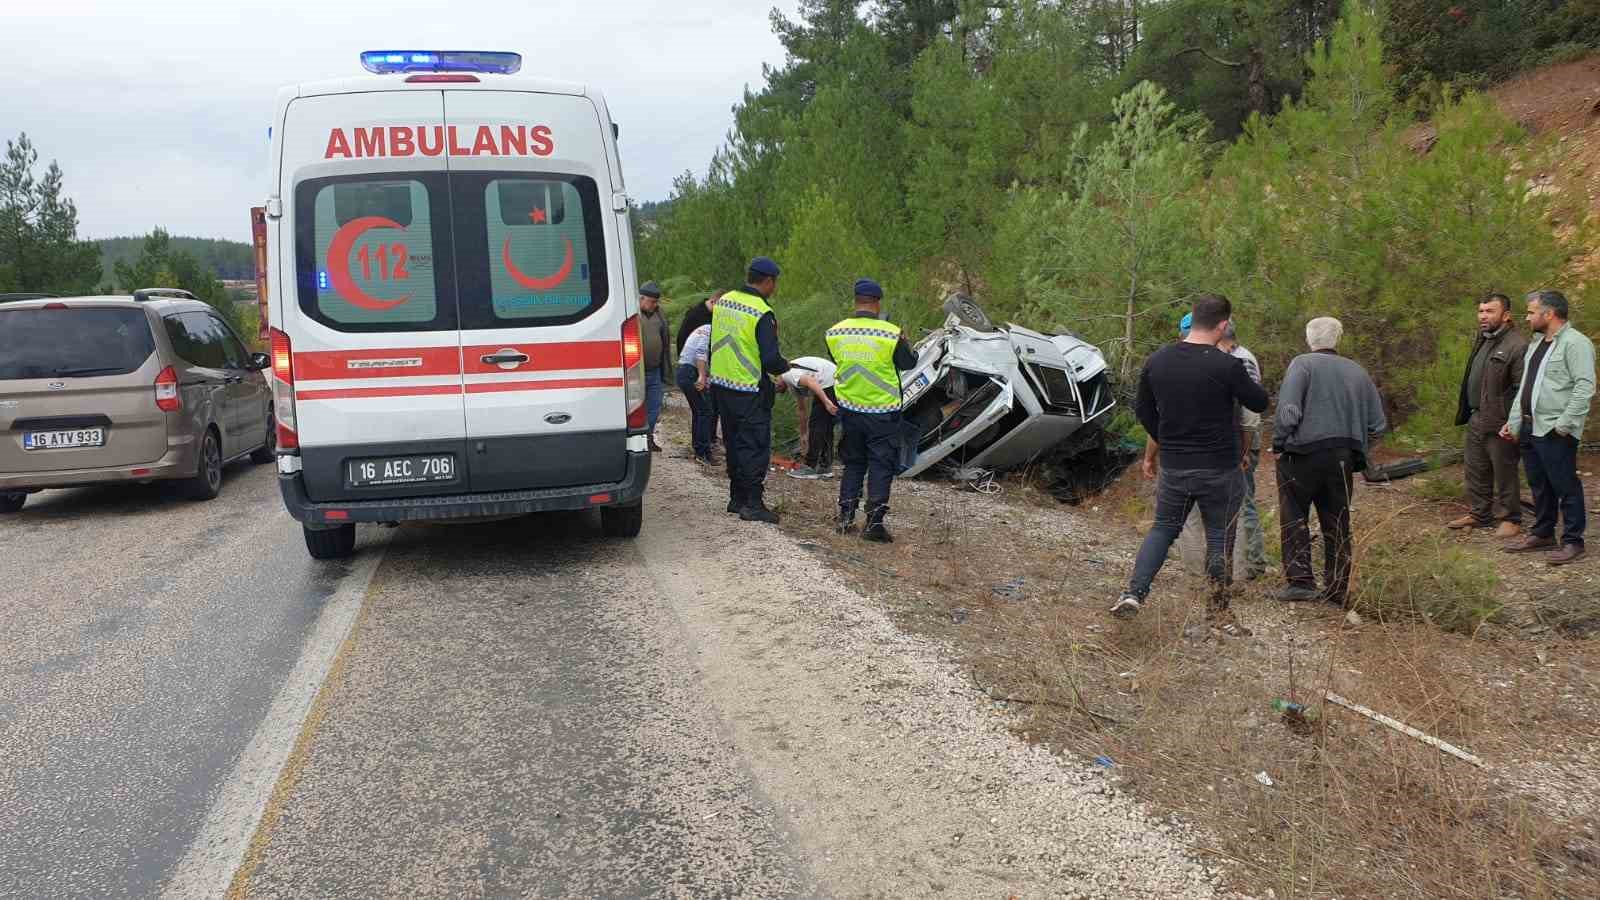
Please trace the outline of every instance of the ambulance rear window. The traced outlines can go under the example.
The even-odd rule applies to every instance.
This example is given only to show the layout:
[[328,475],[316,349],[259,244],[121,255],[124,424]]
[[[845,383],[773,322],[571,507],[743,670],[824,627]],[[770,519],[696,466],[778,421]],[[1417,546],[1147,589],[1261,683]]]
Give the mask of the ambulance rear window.
[[302,182],[296,189],[297,216],[296,255],[300,307],[308,316],[338,331],[367,332],[447,330],[456,328],[453,279],[448,263],[450,253],[448,188],[442,172],[396,175],[339,177]]
[[597,186],[591,178],[573,175],[508,173],[504,174],[451,174],[454,203],[462,329],[483,329],[567,324],[578,321],[604,306],[608,297],[605,240]]

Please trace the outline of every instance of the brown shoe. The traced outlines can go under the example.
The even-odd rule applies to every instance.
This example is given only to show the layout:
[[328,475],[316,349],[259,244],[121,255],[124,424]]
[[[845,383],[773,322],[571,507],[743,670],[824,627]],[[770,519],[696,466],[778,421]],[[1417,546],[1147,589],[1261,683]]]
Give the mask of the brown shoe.
[[1580,544],[1567,544],[1560,549],[1550,554],[1547,561],[1550,566],[1560,566],[1576,562],[1585,556],[1585,547]]
[[1501,521],[1494,532],[1494,537],[1501,539],[1508,539],[1516,537],[1522,533],[1521,526],[1517,523],[1506,521]]
[[1545,537],[1529,534],[1520,541],[1506,546],[1502,549],[1508,553],[1523,553],[1556,548],[1557,543],[1553,537]]
[[1487,527],[1489,523],[1481,522],[1471,514],[1462,516],[1447,523],[1446,527],[1450,529],[1456,530]]

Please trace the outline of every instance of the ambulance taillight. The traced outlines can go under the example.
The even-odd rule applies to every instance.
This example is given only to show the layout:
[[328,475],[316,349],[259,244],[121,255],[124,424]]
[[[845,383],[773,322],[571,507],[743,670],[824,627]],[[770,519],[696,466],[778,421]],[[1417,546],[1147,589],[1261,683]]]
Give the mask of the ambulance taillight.
[[646,382],[643,367],[643,353],[639,317],[635,315],[625,320],[622,329],[622,343],[627,421],[629,431],[643,431],[647,426],[646,397]]
[[274,327],[270,332],[270,350],[272,374],[272,389],[277,436],[277,447],[280,451],[299,449],[298,442],[291,343],[288,335]]

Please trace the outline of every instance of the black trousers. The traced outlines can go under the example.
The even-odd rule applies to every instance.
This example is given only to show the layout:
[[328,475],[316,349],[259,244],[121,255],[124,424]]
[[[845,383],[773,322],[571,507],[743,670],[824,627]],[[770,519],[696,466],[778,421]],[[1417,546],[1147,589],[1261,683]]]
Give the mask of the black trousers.
[[1561,435],[1553,430],[1543,437],[1532,436],[1532,422],[1524,420],[1521,430],[1520,449],[1534,499],[1535,519],[1531,532],[1535,537],[1555,537],[1558,515],[1564,525],[1560,539],[1562,544],[1583,546],[1586,521],[1585,501],[1582,484],[1577,472],[1578,439]]
[[712,385],[711,391],[721,425],[725,446],[726,467],[730,482],[730,497],[738,507],[762,498],[771,456],[771,426],[774,395],[770,388],[750,393]]
[[[810,410],[807,423],[807,452],[804,463],[809,467],[818,471],[831,468],[833,459],[833,436],[837,419],[827,411],[826,407],[813,396],[810,401]],[[838,403],[833,387],[823,389],[831,401]]]
[[1315,508],[1324,543],[1324,593],[1329,599],[1343,600],[1348,594],[1353,552],[1350,512],[1350,504],[1356,453],[1347,449],[1328,449],[1305,454],[1283,454],[1278,458],[1277,471],[1284,571],[1289,585],[1316,590],[1317,586],[1311,563],[1312,557],[1309,530],[1309,516]]
[[842,428],[840,456],[844,465],[839,498],[840,506],[852,506],[860,501],[865,481],[869,506],[887,505],[893,479],[898,469],[901,416],[900,412],[873,414],[859,413],[841,409],[839,416]]

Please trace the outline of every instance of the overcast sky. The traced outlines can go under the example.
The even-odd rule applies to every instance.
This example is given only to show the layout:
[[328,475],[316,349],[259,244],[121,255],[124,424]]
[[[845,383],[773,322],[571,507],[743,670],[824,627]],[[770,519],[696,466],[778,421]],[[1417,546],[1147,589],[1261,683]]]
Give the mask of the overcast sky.
[[159,224],[176,233],[249,240],[248,210],[267,195],[267,134],[277,87],[296,82],[362,74],[357,56],[362,49],[500,49],[523,53],[523,73],[590,83],[604,92],[623,137],[621,148],[632,197],[662,200],[676,174],[690,168],[700,175],[732,123],[731,108],[747,85],[760,86],[762,62],[780,64],[784,55],[767,19],[773,5],[792,14],[796,0],[316,0],[0,0],[0,142],[26,131],[45,162],[55,158],[64,169],[67,194],[78,204],[81,237],[144,234]]

